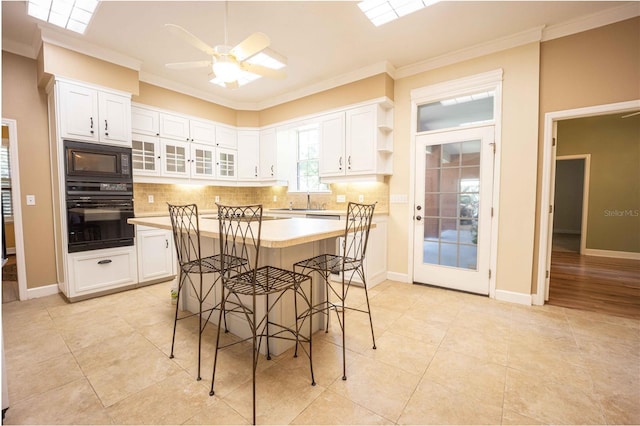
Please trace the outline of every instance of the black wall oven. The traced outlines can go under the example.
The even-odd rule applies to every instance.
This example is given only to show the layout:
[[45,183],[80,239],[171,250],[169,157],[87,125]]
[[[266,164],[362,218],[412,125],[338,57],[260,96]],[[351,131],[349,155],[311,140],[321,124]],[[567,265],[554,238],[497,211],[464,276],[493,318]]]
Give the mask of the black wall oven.
[[124,246],[134,245],[134,226],[127,223],[128,219],[134,217],[133,198],[133,185],[130,167],[131,161],[131,148],[108,146],[65,140],[67,231],[69,253]]

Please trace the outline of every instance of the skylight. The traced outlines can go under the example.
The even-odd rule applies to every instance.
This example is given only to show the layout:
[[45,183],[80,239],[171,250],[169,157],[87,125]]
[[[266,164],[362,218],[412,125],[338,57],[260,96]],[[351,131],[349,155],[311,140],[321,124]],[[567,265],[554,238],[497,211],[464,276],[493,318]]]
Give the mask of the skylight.
[[379,26],[434,4],[440,0],[364,0],[357,4],[368,18],[375,26]]
[[98,2],[97,0],[28,0],[28,14],[36,18],[66,29],[82,34],[84,33],[92,17]]

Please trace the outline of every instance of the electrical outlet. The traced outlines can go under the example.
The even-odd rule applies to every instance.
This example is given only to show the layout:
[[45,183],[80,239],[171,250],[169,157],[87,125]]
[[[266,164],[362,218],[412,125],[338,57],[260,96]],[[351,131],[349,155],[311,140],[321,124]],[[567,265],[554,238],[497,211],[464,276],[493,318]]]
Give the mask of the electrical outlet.
[[154,195],[148,195],[148,203],[154,203]]
[[216,203],[219,203],[220,201],[220,197],[216,195],[215,198],[214,197]]
[[273,202],[277,202],[277,196],[275,195],[273,195]]
[[344,195],[337,195],[336,203],[345,203],[346,201],[346,196]]
[[36,204],[35,195],[26,195],[26,205],[30,205],[31,206]]
[[358,202],[362,203],[363,201],[364,203],[364,195],[360,194],[358,197]]

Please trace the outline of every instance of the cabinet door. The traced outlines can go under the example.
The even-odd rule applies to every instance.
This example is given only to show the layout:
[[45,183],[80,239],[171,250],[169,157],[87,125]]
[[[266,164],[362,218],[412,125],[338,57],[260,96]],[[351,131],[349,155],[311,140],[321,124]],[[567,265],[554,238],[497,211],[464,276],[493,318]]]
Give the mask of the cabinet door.
[[258,180],[258,175],[259,156],[260,146],[259,133],[257,130],[253,131],[241,130],[243,131],[238,131],[238,142],[237,175],[239,180]]
[[210,145],[191,143],[190,146],[190,175],[192,178],[205,179],[213,179],[215,176],[215,147]]
[[189,143],[185,142],[161,139],[162,155],[162,176],[189,177]]
[[277,146],[276,129],[268,129],[260,132],[260,147],[259,176],[260,180],[268,181],[277,179]]
[[137,229],[136,245],[138,254],[138,276],[139,282],[142,282],[169,277],[175,274],[175,249],[171,231],[151,228],[145,228],[141,229]]
[[371,174],[376,172],[376,151],[377,147],[376,140],[377,129],[376,122],[376,106],[372,105],[346,111],[346,175]]
[[237,174],[237,152],[238,151],[224,148],[216,148],[216,178],[224,180],[236,180]]
[[153,136],[136,134],[132,134],[132,153],[133,175],[145,175],[158,176],[161,172],[161,167],[160,162],[161,158],[160,151],[160,138]]
[[93,142],[98,142],[99,138],[98,124],[98,94],[97,90],[64,82],[58,82],[59,107],[60,129],[61,138],[69,138]]
[[160,136],[163,138],[167,138],[179,140],[187,142],[190,140],[189,127],[189,120],[188,118],[171,114],[160,113]]
[[134,284],[138,281],[136,255],[135,246],[85,252],[73,253],[68,255],[70,290],[70,297],[103,291]]
[[98,92],[99,110],[99,129],[100,141],[105,142],[130,146],[131,132],[130,126],[131,116],[131,111],[130,98],[112,93]]
[[216,146],[225,148],[236,149],[237,147],[237,133],[236,129],[229,127],[217,125],[216,128]]
[[159,136],[159,112],[148,109],[135,106],[131,106],[131,125],[133,133]]
[[345,152],[345,113],[338,113],[321,117],[319,125],[320,150],[319,167],[319,174],[321,177],[326,176],[341,176],[345,174],[346,165]]
[[202,143],[206,144],[215,145],[216,141],[216,127],[213,123],[201,121],[194,120],[190,120],[190,137],[192,142]]

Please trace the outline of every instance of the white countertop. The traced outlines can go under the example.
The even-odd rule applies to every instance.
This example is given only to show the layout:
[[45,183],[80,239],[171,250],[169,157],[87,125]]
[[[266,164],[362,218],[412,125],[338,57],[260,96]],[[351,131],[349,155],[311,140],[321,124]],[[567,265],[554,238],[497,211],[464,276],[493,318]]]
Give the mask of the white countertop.
[[[285,218],[277,220],[262,220],[261,246],[268,248],[282,248],[344,235],[345,227],[344,221],[326,219],[304,218]],[[219,234],[219,225],[216,216],[210,213],[199,215],[199,223],[201,236],[217,238]],[[159,217],[138,217],[127,220],[131,224],[171,230],[172,228],[169,216]],[[376,227],[372,222],[371,228]]]

